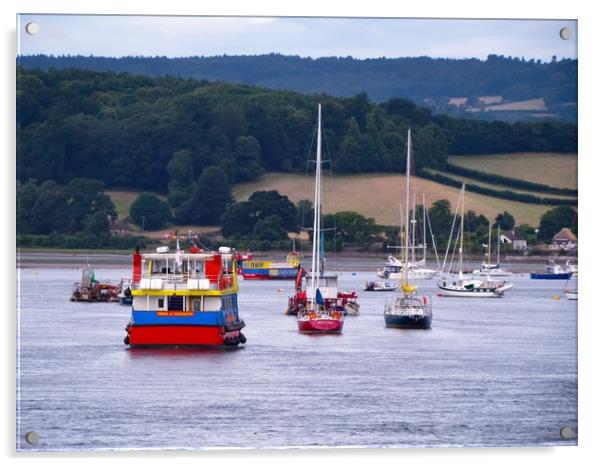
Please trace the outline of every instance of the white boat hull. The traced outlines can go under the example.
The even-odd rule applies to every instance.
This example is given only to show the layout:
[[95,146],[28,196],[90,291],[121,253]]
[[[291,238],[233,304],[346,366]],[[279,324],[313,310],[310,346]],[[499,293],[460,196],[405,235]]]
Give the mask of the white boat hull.
[[[437,275],[440,271],[429,269],[418,269],[414,270],[410,270],[408,274],[404,277],[408,280],[422,280],[431,279]],[[401,272],[394,272],[386,274],[380,271],[376,274],[380,278],[384,278],[394,280],[399,280],[403,277]]]
[[513,284],[507,284],[494,289],[488,288],[475,287],[467,290],[464,286],[458,285],[448,285],[444,286],[439,283],[438,286],[440,289],[443,296],[450,297],[482,298],[502,298],[505,292],[513,287]]
[[493,277],[507,277],[512,276],[512,272],[500,269],[493,269],[488,271],[478,270],[473,271],[473,276],[488,277],[486,276]]
[[565,293],[568,300],[578,300],[578,294],[577,290],[565,290]]

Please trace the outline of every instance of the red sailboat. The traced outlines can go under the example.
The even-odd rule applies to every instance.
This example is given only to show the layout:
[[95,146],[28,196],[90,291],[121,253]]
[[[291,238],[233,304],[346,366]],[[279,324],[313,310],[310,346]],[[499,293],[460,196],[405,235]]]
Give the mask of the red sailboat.
[[[336,305],[338,291],[336,285],[338,277],[325,275],[320,267],[319,260],[321,237],[321,166],[322,162],[321,155],[321,105],[318,105],[318,124],[316,166],[316,176],[314,200],[314,215],[311,274],[308,279],[304,297],[300,288],[302,277],[301,269],[297,272],[295,301],[293,305],[298,309],[297,317],[298,331],[302,333],[341,333],[344,322],[344,313]],[[296,302],[297,297],[301,298]],[[291,304],[289,299],[289,309]]]

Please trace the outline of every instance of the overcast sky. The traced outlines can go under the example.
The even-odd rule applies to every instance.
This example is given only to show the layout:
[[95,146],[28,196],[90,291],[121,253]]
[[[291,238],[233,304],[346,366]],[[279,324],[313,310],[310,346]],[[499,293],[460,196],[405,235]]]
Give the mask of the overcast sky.
[[[151,55],[180,56],[202,56],[276,53],[314,57],[329,56],[352,56],[358,58],[420,56],[463,58],[470,57],[485,58],[489,54],[540,59],[548,62],[554,54],[559,58],[577,58],[577,22],[569,20],[479,20],[310,18],[175,17],[147,16],[21,15],[18,19],[18,54],[73,54],[104,56]],[[24,27],[29,22],[39,23],[39,32],[34,35],[26,34]],[[570,40],[561,40],[559,32],[562,27],[568,27],[572,34]]]

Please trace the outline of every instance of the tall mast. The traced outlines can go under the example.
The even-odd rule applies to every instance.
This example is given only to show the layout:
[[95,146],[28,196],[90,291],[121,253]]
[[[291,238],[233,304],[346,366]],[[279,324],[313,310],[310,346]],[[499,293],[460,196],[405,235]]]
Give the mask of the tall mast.
[[463,247],[464,225],[464,199],[465,185],[463,182],[461,192],[461,208],[460,237],[459,260],[459,278],[462,278]]
[[498,222],[497,233],[497,264],[499,267],[500,261],[500,226]]
[[426,206],[425,193],[423,193],[423,259],[426,265],[427,244],[426,235],[427,222],[426,219]]
[[412,263],[415,267],[416,261],[415,255],[416,233],[416,194],[414,191],[413,198],[412,223]]
[[314,295],[309,299],[313,299],[314,304],[317,294],[316,277],[318,265],[318,256],[320,249],[320,194],[321,172],[321,103],[318,106],[318,125],[317,140],[316,163],[315,194],[314,192],[314,225],[313,234],[312,257],[312,263],[311,286]]
[[492,227],[491,222],[489,219],[488,230],[488,247],[487,251],[488,259],[488,265],[491,265],[491,245]]
[[405,280],[405,284],[407,284],[408,262],[409,249],[408,238],[409,214],[409,207],[410,185],[410,169],[411,147],[411,129],[408,129],[407,155],[406,166],[406,198],[405,221],[405,273],[406,271]]
[[[401,202],[399,206],[400,208],[400,243],[401,257],[402,263],[406,261],[403,247],[404,245],[404,216],[403,205]],[[405,270],[403,266],[401,269],[401,274],[400,283],[403,288],[405,277]]]

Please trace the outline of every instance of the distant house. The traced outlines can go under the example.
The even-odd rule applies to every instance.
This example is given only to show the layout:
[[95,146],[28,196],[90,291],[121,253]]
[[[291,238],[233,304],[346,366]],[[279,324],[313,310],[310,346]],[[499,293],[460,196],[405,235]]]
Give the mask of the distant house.
[[547,246],[551,250],[558,250],[569,251],[576,250],[578,244],[576,235],[568,228],[566,227],[560,230],[553,238],[553,242]]
[[527,240],[515,229],[510,231],[505,232],[500,235],[500,242],[503,244],[512,244],[513,250],[523,251],[527,249]]

